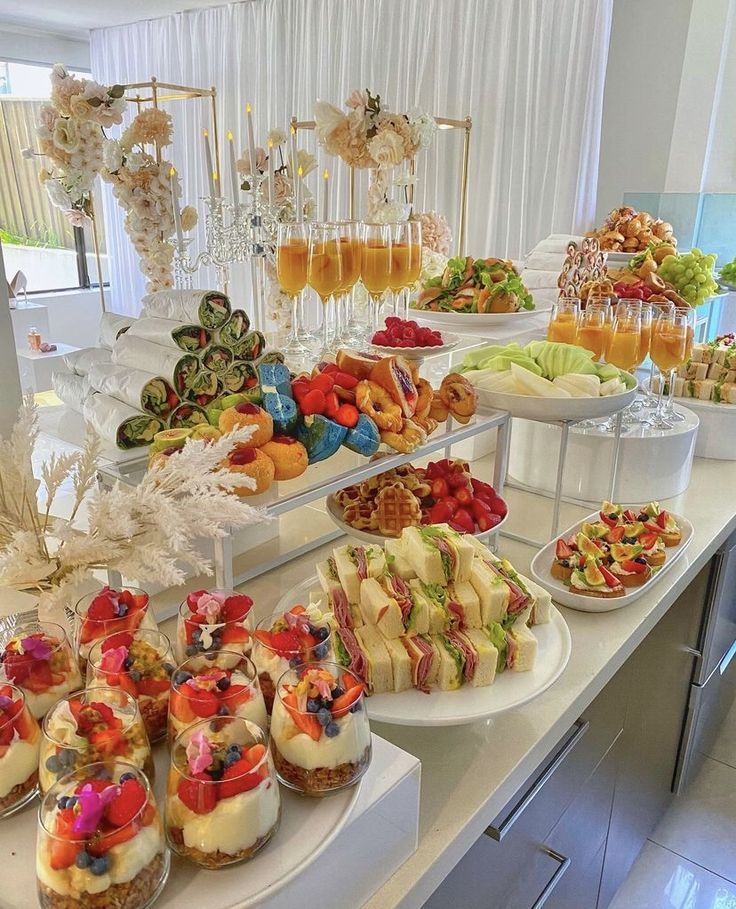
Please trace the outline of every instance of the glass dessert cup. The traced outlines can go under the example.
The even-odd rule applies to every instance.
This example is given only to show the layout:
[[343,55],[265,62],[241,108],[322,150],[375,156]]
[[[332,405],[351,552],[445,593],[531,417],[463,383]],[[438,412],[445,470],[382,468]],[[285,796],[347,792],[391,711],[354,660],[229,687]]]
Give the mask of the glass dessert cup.
[[251,598],[234,590],[216,590],[191,592],[179,606],[175,650],[178,662],[183,662],[187,657],[206,652],[215,652],[221,649],[236,650],[247,656],[251,650],[251,632],[253,627],[251,613],[253,602]]
[[36,859],[39,904],[45,909],[146,909],[153,904],[163,889],[169,874],[170,855],[166,846],[163,826],[148,779],[140,770],[122,761],[111,763],[93,763],[60,778],[51,788],[42,801],[39,812]]
[[24,691],[28,708],[36,719],[40,720],[58,699],[82,687],[82,679],[68,639],[62,626],[51,622],[31,622],[18,627],[0,637],[0,659],[2,663],[0,675]]
[[305,796],[321,797],[355,785],[368,768],[371,758],[371,735],[364,703],[364,685],[353,673],[334,663],[322,662],[309,664],[286,671],[278,683],[271,724],[271,748],[279,782]]
[[38,765],[41,734],[38,724],[28,707],[24,692],[20,687],[10,684],[0,684],[0,818],[8,817],[21,809],[34,798],[38,790]]
[[277,682],[286,671],[309,662],[318,662],[332,657],[331,626],[327,618],[328,614],[320,611],[318,607],[295,606],[286,613],[278,613],[259,622],[253,635],[254,641],[252,658],[258,671],[258,676],[266,707],[270,715],[274,704]]
[[47,792],[58,779],[89,764],[101,763],[112,767],[123,760],[141,769],[151,781],[155,774],[149,741],[136,700],[123,689],[99,687],[76,692],[58,702],[46,715],[43,722],[39,762],[39,783],[42,794]]
[[250,659],[235,651],[223,650],[214,653],[199,654],[184,661],[173,673],[169,707],[168,734],[170,742],[188,728],[204,719],[216,716],[239,716],[255,723],[263,729],[267,729],[268,717],[255,666]]
[[82,677],[86,677],[86,665],[90,649],[94,642],[118,632],[133,631],[140,627],[157,630],[158,626],[149,608],[149,597],[144,591],[133,587],[125,587],[118,590],[105,587],[81,598],[75,606],[74,635],[74,644]]
[[118,688],[130,694],[136,701],[150,742],[157,742],[166,736],[171,676],[174,670],[174,661],[170,640],[161,631],[140,628],[133,632],[121,632],[95,642],[89,652],[87,667],[87,689],[103,687]]
[[175,740],[171,750],[171,761],[167,785],[166,826],[169,845],[181,856],[205,868],[216,869],[252,858],[271,838],[277,829],[280,821],[280,794],[271,756],[265,742],[265,733],[259,726],[241,717],[224,716],[202,720],[184,731]]

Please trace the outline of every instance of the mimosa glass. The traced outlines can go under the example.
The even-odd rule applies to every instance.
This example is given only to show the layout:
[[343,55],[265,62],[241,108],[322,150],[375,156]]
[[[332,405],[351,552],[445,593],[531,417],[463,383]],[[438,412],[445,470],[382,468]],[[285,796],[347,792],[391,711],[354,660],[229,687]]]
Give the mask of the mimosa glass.
[[372,304],[371,319],[371,333],[375,332],[379,327],[382,298],[389,286],[391,274],[392,262],[391,248],[392,244],[392,231],[390,225],[364,222],[362,233],[361,279],[371,299]]
[[341,247],[339,236],[339,228],[334,224],[314,223],[309,226],[308,264],[307,280],[310,287],[316,291],[322,303],[323,312],[321,348],[318,355],[322,359],[331,352],[332,335],[331,328],[335,322],[334,315],[331,311],[330,302],[334,294],[339,290],[342,280]]
[[613,322],[609,339],[605,352],[605,357],[607,362],[619,368],[630,372],[640,363],[641,335],[641,314],[639,309],[635,307],[629,307],[624,303],[619,303]]
[[392,293],[392,311],[394,315],[399,315],[399,300],[404,289],[408,287],[411,267],[411,240],[409,222],[400,222],[392,225],[391,271],[389,279],[389,287]]
[[360,276],[361,256],[360,224],[356,221],[348,220],[335,222],[339,232],[339,238],[342,261],[342,280],[336,296],[336,307],[337,315],[336,338],[339,343],[348,345],[360,341],[362,337],[362,333],[358,331],[353,319],[352,300],[352,291]]
[[576,343],[579,309],[579,300],[570,298],[562,298],[554,303],[547,331],[547,340],[572,344]]
[[600,361],[603,356],[610,328],[610,306],[606,303],[590,302],[579,315],[577,324],[576,343],[580,346],[594,353],[596,361]]
[[655,425],[659,428],[670,428],[671,424],[666,418],[664,412],[664,389],[667,384],[669,398],[673,396],[675,371],[686,359],[688,336],[688,317],[674,310],[662,312],[654,325],[651,344],[650,356],[660,372],[660,380],[656,411],[654,415]]
[[403,308],[401,314],[402,318],[408,319],[409,301],[411,290],[418,282],[421,274],[422,264],[422,226],[420,221],[408,221],[410,242],[410,261],[407,287],[403,296]]
[[308,244],[308,225],[304,223],[287,223],[278,225],[277,256],[277,276],[281,290],[291,298],[292,305],[291,314],[291,326],[288,340],[282,349],[287,358],[303,358],[309,354],[309,349],[299,338],[300,298],[307,284]]

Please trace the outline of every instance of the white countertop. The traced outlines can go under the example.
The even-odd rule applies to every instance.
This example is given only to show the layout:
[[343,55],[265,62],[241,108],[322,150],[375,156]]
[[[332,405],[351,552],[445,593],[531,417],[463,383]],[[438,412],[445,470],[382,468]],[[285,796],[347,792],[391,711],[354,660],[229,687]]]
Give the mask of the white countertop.
[[[691,483],[686,493],[665,503],[670,510],[687,516],[696,528],[691,546],[664,579],[634,604],[618,611],[595,615],[562,608],[573,638],[572,658],[561,678],[543,695],[524,707],[491,720],[464,727],[438,728],[403,727],[374,723],[372,730],[422,761],[422,790],[419,849],[365,905],[363,909],[412,909],[419,908],[500,811],[514,793],[622,665],[719,546],[736,527],[736,515],[730,494],[736,480],[736,462],[696,460]],[[331,549],[327,545],[247,583],[243,588],[255,599],[258,616],[270,613],[279,597],[299,581],[314,573],[314,565]],[[551,500],[517,491],[507,491],[510,507],[509,529],[533,535],[538,527],[543,535],[550,522]],[[502,538],[500,549],[521,571],[528,571],[534,549]],[[561,526],[565,528],[593,509],[563,504]],[[476,476],[485,474],[474,465]]]

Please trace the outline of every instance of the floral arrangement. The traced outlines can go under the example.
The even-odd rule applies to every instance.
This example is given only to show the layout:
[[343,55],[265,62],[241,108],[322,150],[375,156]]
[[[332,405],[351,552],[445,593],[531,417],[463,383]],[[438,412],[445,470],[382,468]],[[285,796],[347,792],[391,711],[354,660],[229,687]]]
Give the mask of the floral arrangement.
[[449,256],[452,242],[452,233],[448,221],[442,213],[431,211],[416,215],[422,226],[422,247],[445,257]]
[[[123,132],[119,140],[106,139],[103,148],[104,167],[101,172],[102,178],[112,184],[114,196],[126,213],[124,227],[140,259],[140,269],[147,278],[146,291],[152,292],[173,286],[172,268],[174,248],[168,241],[175,231],[172,195],[172,189],[179,195],[181,191],[179,180],[170,163],[160,156],[161,149],[171,144],[173,127],[171,116],[158,108],[149,108],[140,112]],[[181,213],[182,230],[189,231],[197,224],[197,212],[192,206],[185,206]],[[153,145],[159,154],[151,154],[146,149],[146,145]]]
[[[277,207],[276,219],[281,222],[294,221],[296,216],[294,201],[294,174],[290,155],[285,157],[283,149],[287,141],[286,134],[277,127],[268,132],[268,141],[271,154],[279,157],[274,163],[274,198],[270,200],[268,181],[262,180],[259,190],[265,200]],[[250,179],[252,172],[249,152],[245,149],[236,163],[236,167],[243,180],[240,188],[245,191],[250,190]],[[296,170],[302,169],[302,180],[317,167],[316,157],[304,149],[299,149],[297,153]],[[255,172],[261,178],[267,173],[269,153],[261,146],[255,148]],[[302,186],[303,210],[304,217],[309,218],[314,214],[315,206],[314,196],[304,182]]]
[[[39,594],[44,610],[60,605],[71,597],[94,570],[113,569],[130,578],[171,586],[181,584],[185,578],[183,564],[198,573],[212,574],[211,564],[194,549],[198,538],[221,538],[228,530],[262,522],[266,517],[230,491],[244,482],[242,476],[222,467],[232,447],[249,442],[253,427],[238,428],[215,442],[189,439],[176,458],[169,458],[148,472],[137,486],[116,485],[112,489],[95,492],[100,440],[89,430],[82,452],[54,455],[42,466],[40,483],[33,476],[31,462],[38,435],[37,414],[31,395],[22,404],[9,440],[0,440],[0,586]],[[75,501],[68,520],[54,518],[51,513],[57,493],[71,485]],[[82,503],[87,507],[86,532],[78,526]]]
[[337,155],[350,166],[356,168],[389,169],[413,158],[421,148],[427,148],[431,142],[437,127],[433,117],[416,108],[407,114],[394,113],[382,106],[380,95],[373,95],[367,90],[353,90],[345,103],[349,109],[347,114],[325,101],[317,101],[314,110],[316,132],[320,143],[332,154]]
[[47,165],[40,170],[39,177],[53,205],[62,210],[73,226],[82,226],[91,216],[91,193],[94,182],[103,167],[103,155],[104,129],[122,122],[125,105],[122,85],[103,86],[92,80],[77,78],[69,74],[63,65],[55,64],[51,74],[51,95],[49,103],[42,105],[36,130],[41,155],[47,159]]

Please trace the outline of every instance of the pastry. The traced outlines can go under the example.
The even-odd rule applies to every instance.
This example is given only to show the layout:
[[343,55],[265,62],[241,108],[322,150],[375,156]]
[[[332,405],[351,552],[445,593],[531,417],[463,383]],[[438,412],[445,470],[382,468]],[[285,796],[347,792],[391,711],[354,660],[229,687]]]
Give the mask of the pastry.
[[402,424],[402,409],[384,388],[370,380],[362,380],[356,387],[356,404],[360,411],[372,419],[380,431],[400,432]]
[[376,453],[380,444],[380,436],[378,428],[374,420],[370,418],[367,414],[361,413],[355,426],[349,429],[342,444],[352,451],[364,456],[369,457]]
[[442,402],[459,423],[467,423],[476,411],[477,396],[475,389],[466,378],[458,373],[449,373],[443,380],[440,386],[439,395]]
[[415,494],[400,483],[396,483],[382,488],[375,499],[377,523],[379,532],[386,536],[399,537],[405,527],[420,524],[422,515],[420,503]]
[[306,447],[310,464],[329,458],[337,451],[345,439],[348,431],[347,427],[341,425],[320,414],[314,414],[304,418],[303,423],[298,426],[297,433],[298,440]]
[[273,430],[276,434],[285,435],[293,433],[296,427],[298,419],[298,413],[295,401],[290,396],[272,391],[268,391],[265,385],[262,406],[273,419]]
[[304,445],[295,438],[287,435],[277,435],[262,446],[261,451],[269,457],[274,463],[276,480],[287,480],[295,478],[304,473],[309,463],[308,454]]
[[442,399],[442,398],[437,390],[433,395],[429,413],[429,418],[435,420],[438,424],[446,421],[449,417],[450,412],[449,408]]
[[229,454],[227,461],[227,468],[232,472],[245,475],[255,481],[255,487],[245,486],[232,487],[232,492],[236,495],[243,497],[258,495],[269,489],[275,477],[275,466],[273,461],[259,449],[251,447],[239,447]]
[[253,446],[259,447],[269,440],[273,434],[273,420],[270,414],[257,405],[247,402],[243,402],[223,411],[219,418],[219,428],[221,432],[226,433],[237,427],[246,426],[254,426],[256,430],[248,442]]
[[361,379],[368,379],[375,364],[383,358],[379,355],[359,352],[341,349],[337,351],[336,360],[337,366],[339,370]]
[[404,417],[411,418],[416,411],[418,399],[418,393],[410,363],[401,356],[383,358],[372,369],[370,375],[370,381],[382,387],[399,406]]
[[289,369],[282,363],[277,362],[271,363],[261,362],[258,367],[258,374],[261,386],[265,390],[272,391],[274,390],[280,394],[291,398],[291,385]]
[[413,451],[425,442],[427,437],[425,430],[416,423],[411,420],[404,420],[400,432],[387,431],[381,432],[381,441],[400,453],[407,453]]
[[425,379],[420,378],[416,381],[417,395],[417,400],[414,418],[425,418],[429,415],[434,394],[431,384]]

